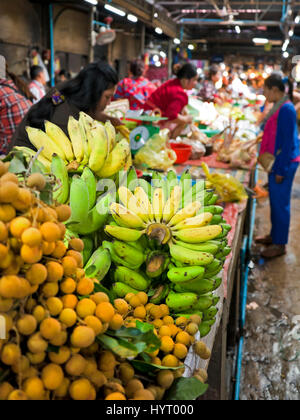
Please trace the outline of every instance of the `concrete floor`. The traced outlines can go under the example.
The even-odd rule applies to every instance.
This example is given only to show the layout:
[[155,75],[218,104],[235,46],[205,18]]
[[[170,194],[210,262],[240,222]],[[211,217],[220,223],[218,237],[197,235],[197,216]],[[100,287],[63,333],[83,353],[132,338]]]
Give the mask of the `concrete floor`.
[[[299,169],[294,185],[292,203],[292,219],[290,235],[290,241],[287,255],[270,261],[265,261],[259,257],[259,247],[253,245],[253,259],[255,266],[249,278],[248,303],[243,365],[242,372],[240,400],[300,400],[300,239],[300,171]],[[269,213],[269,203],[266,199],[259,201],[256,220],[255,235],[267,234],[270,230]],[[265,175],[260,174],[260,179],[266,181]]]

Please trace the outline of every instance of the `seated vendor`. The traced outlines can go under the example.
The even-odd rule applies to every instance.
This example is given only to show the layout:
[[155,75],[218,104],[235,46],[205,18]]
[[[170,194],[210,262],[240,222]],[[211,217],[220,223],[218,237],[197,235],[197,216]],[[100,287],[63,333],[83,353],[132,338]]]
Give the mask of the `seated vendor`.
[[214,64],[210,68],[208,75],[206,79],[203,83],[198,96],[205,102],[210,102],[221,103],[221,100],[218,94],[218,91],[216,85],[221,79],[222,75],[218,65]]

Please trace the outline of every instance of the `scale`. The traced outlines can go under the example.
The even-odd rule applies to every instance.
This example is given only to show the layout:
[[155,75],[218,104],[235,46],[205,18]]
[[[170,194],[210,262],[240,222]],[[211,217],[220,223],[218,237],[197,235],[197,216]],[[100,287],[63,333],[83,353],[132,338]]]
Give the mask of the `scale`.
[[131,131],[130,136],[130,145],[133,156],[146,144],[149,139],[160,132],[160,127],[154,126],[153,124],[161,121],[168,120],[168,118],[159,117],[155,116],[149,116],[145,115],[146,116],[139,115],[133,117],[131,113],[129,118],[126,114],[126,121],[133,121],[139,124],[136,128]]

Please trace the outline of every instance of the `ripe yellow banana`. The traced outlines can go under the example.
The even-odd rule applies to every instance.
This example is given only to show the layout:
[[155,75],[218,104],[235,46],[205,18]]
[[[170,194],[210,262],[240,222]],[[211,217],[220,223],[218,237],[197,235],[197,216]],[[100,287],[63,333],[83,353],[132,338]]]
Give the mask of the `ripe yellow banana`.
[[90,134],[90,130],[94,124],[95,122],[89,115],[83,112],[80,112],[79,116],[79,120],[82,123],[86,133],[86,135],[88,146],[88,156],[90,156],[92,148],[91,141],[92,143],[92,140]]
[[173,230],[180,230],[189,228],[190,229],[195,228],[199,228],[208,225],[211,221],[213,217],[214,216],[210,213],[206,212],[207,213],[202,213],[195,217],[186,219],[178,224],[174,226]]
[[146,211],[146,213],[147,217],[150,222],[154,221],[154,217],[152,204],[151,203],[147,194],[142,187],[137,187],[134,192],[134,195],[137,201],[137,203],[138,205],[143,207]]
[[85,165],[88,163],[90,154],[88,141],[84,123],[84,116],[83,118],[84,113],[80,113],[79,116],[79,122],[78,120],[79,126],[83,140],[84,158],[82,164],[86,164]]
[[89,143],[91,148],[91,152],[89,158],[89,165],[88,165],[93,172],[98,172],[103,166],[109,152],[109,147],[107,135],[105,129],[102,125],[97,123],[92,126],[92,127],[88,129],[89,135],[88,133]]
[[113,150],[108,156],[101,170],[95,174],[101,178],[110,177],[118,172],[125,166],[127,158],[131,152],[129,143],[125,139],[117,143]]
[[165,202],[164,193],[162,188],[157,188],[154,190],[152,202],[154,217],[156,222],[159,223],[162,221],[164,206],[165,206]]
[[140,230],[126,228],[124,227],[110,225],[106,225],[105,230],[106,233],[115,238],[125,242],[135,242],[139,240],[145,232]]
[[180,205],[182,194],[182,190],[180,186],[175,186],[172,191],[170,197],[164,207],[163,216],[163,221],[167,224],[170,220],[178,210]]
[[185,242],[194,244],[209,241],[214,239],[221,234],[223,230],[222,226],[218,225],[210,225],[212,226],[207,226],[198,228],[190,229],[183,229],[178,231],[174,231],[173,234],[179,240]]
[[121,187],[120,187],[118,191],[119,197],[124,206],[141,218],[143,221],[148,222],[148,216],[146,208],[142,205],[144,204],[138,201],[132,192],[127,188],[123,186]]
[[54,143],[64,151],[66,158],[68,162],[72,162],[74,160],[74,156],[72,147],[71,143],[69,139],[60,127],[53,123],[49,121],[45,121],[45,130],[47,135],[52,139]]
[[84,138],[83,138],[79,123],[73,116],[69,116],[68,127],[68,132],[72,145],[74,154],[77,162],[80,163],[83,161],[84,157]]
[[55,153],[61,157],[66,162],[66,157],[64,151],[53,142],[51,138],[42,130],[31,127],[26,127],[26,131],[28,135],[30,142],[35,146],[37,150],[41,149],[43,146],[43,150],[39,155],[51,161],[52,161],[52,155]]
[[116,132],[115,128],[111,123],[110,121],[107,121],[104,126],[107,134],[109,146],[109,152],[111,152],[115,146],[116,144]]
[[201,203],[196,201],[191,203],[179,211],[173,216],[168,225],[171,226],[177,225],[179,223],[188,218],[190,218],[194,217],[201,207]]
[[144,227],[144,223],[142,219],[134,213],[125,207],[117,203],[112,203],[110,206],[110,210],[113,217],[116,220],[117,224],[119,220],[125,225],[130,228],[137,229],[142,228]]

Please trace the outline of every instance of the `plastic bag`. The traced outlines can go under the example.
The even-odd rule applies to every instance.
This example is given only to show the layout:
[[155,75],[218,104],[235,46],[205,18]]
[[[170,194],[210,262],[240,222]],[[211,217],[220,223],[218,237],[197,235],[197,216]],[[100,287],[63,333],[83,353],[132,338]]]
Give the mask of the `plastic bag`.
[[177,160],[177,156],[175,152],[171,149],[167,147],[167,143],[169,138],[169,129],[165,129],[160,131],[160,133],[153,136],[147,142],[137,153],[134,160],[135,165],[145,166],[152,169],[165,171],[171,167]]
[[202,167],[208,181],[210,181],[213,186],[223,202],[240,202],[249,198],[244,187],[237,179],[232,176],[228,174],[214,173],[210,173],[209,169],[206,163],[202,163]]

